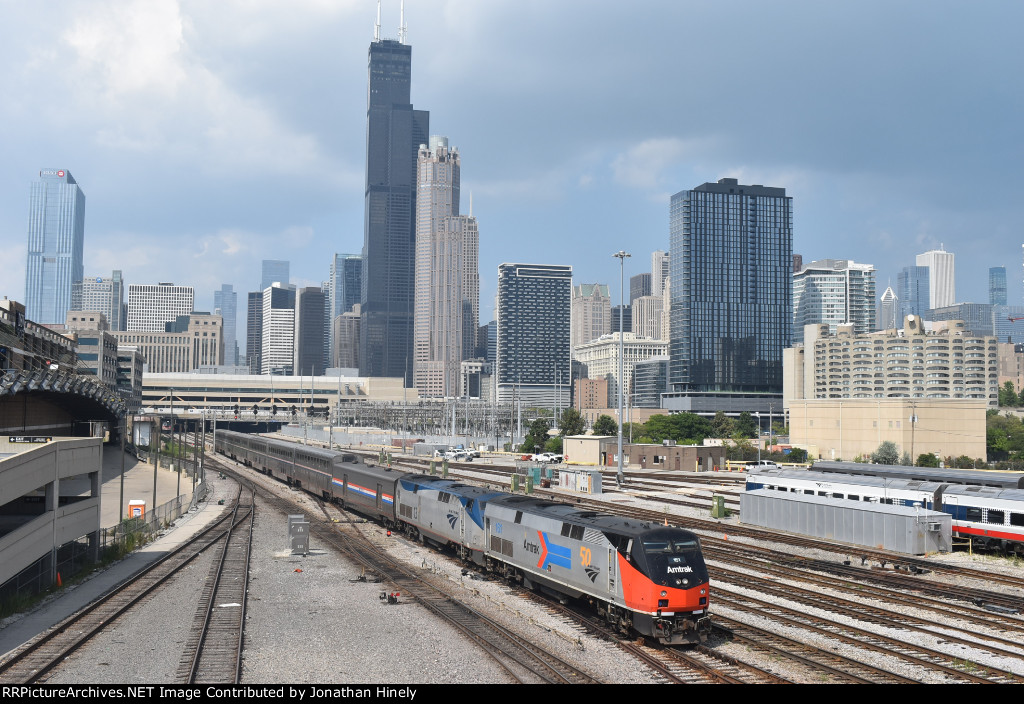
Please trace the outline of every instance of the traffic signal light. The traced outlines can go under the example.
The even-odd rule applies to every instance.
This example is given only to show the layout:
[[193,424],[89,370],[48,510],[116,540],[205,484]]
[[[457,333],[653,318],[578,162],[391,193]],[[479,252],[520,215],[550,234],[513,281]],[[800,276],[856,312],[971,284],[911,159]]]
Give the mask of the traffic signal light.
[[293,417],[297,416],[297,409],[295,405],[291,406],[291,413]]
[[274,405],[272,405],[272,415],[275,416],[276,416],[278,410],[276,404]]
[[254,404],[252,407],[252,411],[253,415],[257,415],[259,409],[258,404]]

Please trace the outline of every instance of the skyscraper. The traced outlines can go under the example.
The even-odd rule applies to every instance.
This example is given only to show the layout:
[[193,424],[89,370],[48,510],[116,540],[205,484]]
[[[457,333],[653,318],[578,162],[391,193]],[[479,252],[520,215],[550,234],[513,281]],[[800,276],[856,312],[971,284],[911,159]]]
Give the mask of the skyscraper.
[[64,324],[67,311],[72,308],[72,291],[74,284],[82,281],[84,273],[83,265],[85,196],[70,172],[60,169],[42,169],[39,173],[39,180],[31,184],[28,229],[26,284],[26,318],[41,324]]
[[791,342],[792,310],[792,198],[781,188],[739,184],[736,179],[726,178],[675,194],[670,203],[671,294],[670,381],[672,392],[665,397],[665,408],[709,412],[729,410],[766,410],[782,393],[782,352]]
[[418,146],[426,143],[429,132],[429,112],[413,109],[410,98],[411,78],[411,46],[405,43],[403,28],[398,41],[380,38],[378,22],[376,35],[368,50],[367,146],[364,223],[362,316],[360,335],[360,374],[364,376],[404,377],[409,384],[412,380],[415,237],[416,168]]
[[876,328],[881,331],[891,329],[897,329],[903,320],[898,319],[899,309],[899,300],[891,286],[888,286],[881,297],[878,309],[878,314],[876,320]]
[[1007,280],[1006,267],[1001,266],[997,267],[991,267],[989,270],[989,303],[993,305],[1006,305],[1008,300],[1007,295]]
[[875,268],[869,264],[860,264],[850,260],[825,259],[806,264],[802,270],[793,275],[793,343],[803,343],[803,325],[823,323],[830,325],[830,333],[835,333],[838,325],[848,323],[853,324],[855,334],[866,334],[875,331]]
[[261,271],[261,291],[266,289],[276,282],[286,285],[290,283],[290,262],[283,260],[263,260]]
[[175,321],[179,315],[187,315],[194,310],[194,289],[189,286],[176,286],[172,283],[159,283],[155,285],[143,285],[131,284],[128,288],[128,316],[126,330],[160,332],[165,330],[165,323]]
[[916,266],[927,266],[929,271],[929,299],[928,308],[932,309],[950,306],[956,304],[955,285],[955,255],[944,250],[940,245],[940,250],[931,250],[916,256]]
[[249,370],[249,374],[262,374],[262,334],[263,312],[263,291],[248,292],[247,299],[246,357],[246,364]]
[[571,316],[572,320],[571,343],[573,348],[591,341],[611,332],[611,302],[608,284],[581,284],[572,286]]
[[237,293],[233,291],[233,286],[229,284],[222,284],[222,288],[214,293],[214,313],[222,316],[223,322],[224,362],[228,365],[234,365],[238,363],[238,350],[236,333],[237,325]]
[[508,402],[515,398],[522,399],[524,404],[568,407],[571,383],[570,368],[570,320],[572,267],[561,265],[537,265],[504,263],[498,269],[497,344],[497,389],[499,402]]
[[331,310],[332,318],[352,310],[353,306],[360,303],[362,274],[362,257],[355,254],[336,254],[332,258],[329,287],[330,297],[329,305]]
[[324,323],[326,298],[321,288],[317,287],[299,288],[295,293],[293,374],[301,375],[323,375],[325,366]]
[[423,144],[419,150],[417,173],[414,342],[414,376],[416,388],[422,396],[458,396],[461,361],[474,357],[479,309],[479,285],[478,264],[479,234],[475,217],[460,215],[460,158],[457,149],[449,149],[447,137],[431,136],[429,147]]
[[630,293],[630,306],[639,297],[652,295],[652,277],[651,273],[642,273],[630,277],[629,281]]
[[652,269],[651,274],[651,295],[659,296],[663,294],[666,281],[669,277],[669,273],[670,258],[667,252],[660,250],[655,250],[651,256],[651,265]]
[[105,315],[111,330],[124,330],[126,323],[125,317],[126,313],[124,302],[124,283],[121,270],[114,270],[111,277],[90,276],[74,284],[72,288],[72,309],[82,311],[88,310],[101,312]]
[[261,374],[291,375],[294,369],[295,327],[295,306],[296,292],[294,286],[277,284],[263,290]]
[[930,273],[927,266],[911,266],[903,268],[898,274],[896,293],[899,305],[899,312],[896,321],[900,326],[905,317],[909,315],[924,316],[930,308]]

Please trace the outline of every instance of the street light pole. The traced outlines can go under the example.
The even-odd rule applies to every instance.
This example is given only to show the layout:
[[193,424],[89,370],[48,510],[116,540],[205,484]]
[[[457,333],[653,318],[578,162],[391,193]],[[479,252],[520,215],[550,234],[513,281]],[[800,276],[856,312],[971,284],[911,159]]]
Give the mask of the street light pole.
[[618,413],[617,464],[617,474],[616,479],[617,485],[621,486],[624,481],[623,460],[623,388],[624,384],[623,333],[624,295],[623,291],[624,281],[624,259],[632,255],[622,250],[612,255],[620,260],[620,275],[619,348],[618,403]]

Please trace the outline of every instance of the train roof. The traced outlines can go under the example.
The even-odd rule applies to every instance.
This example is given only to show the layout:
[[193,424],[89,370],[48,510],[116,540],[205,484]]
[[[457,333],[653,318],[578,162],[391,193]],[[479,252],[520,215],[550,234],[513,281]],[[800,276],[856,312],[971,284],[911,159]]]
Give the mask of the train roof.
[[990,470],[978,470],[912,467],[897,465],[885,465],[845,462],[819,461],[812,465],[811,470],[816,472],[888,477],[969,485],[1024,489],[1024,473],[1013,473]]
[[803,480],[813,482],[836,484],[840,483],[867,486],[885,487],[887,482],[887,478],[862,475],[844,475],[825,473],[804,469],[764,468],[760,468],[752,471],[748,476],[748,481],[752,479],[774,477]]
[[948,486],[943,493],[944,496],[954,495],[961,496],[981,496],[987,498],[991,498],[1011,501],[1024,502],[1024,490],[1014,488],[1006,489],[994,487],[970,486],[958,485],[960,486]]
[[460,496],[479,500],[495,495],[501,495],[505,493],[488,487],[468,484],[455,480],[434,475],[418,474],[408,474],[401,479],[405,482],[413,482],[422,486],[429,486],[440,491],[445,491]]
[[676,527],[668,527],[653,523],[585,509],[577,506],[527,496],[505,495],[490,501],[490,503],[505,506],[509,508],[562,521],[575,523],[601,531],[606,531],[629,537],[636,537],[653,530],[662,530],[666,529],[677,530],[693,535],[690,531]]

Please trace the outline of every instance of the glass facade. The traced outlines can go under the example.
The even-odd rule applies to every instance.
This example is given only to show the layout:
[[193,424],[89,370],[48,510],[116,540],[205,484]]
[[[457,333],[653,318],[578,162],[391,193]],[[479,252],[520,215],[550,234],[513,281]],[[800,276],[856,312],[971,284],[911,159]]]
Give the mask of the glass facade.
[[777,394],[782,392],[782,350],[790,346],[792,318],[792,198],[786,196],[784,188],[739,185],[735,179],[724,179],[673,195],[670,205],[671,298],[670,383],[674,393],[726,393]]
[[930,274],[928,266],[910,266],[902,269],[897,276],[897,289],[896,293],[899,303],[899,315],[897,320],[901,323],[907,315],[925,316],[929,309],[930,293]]
[[415,236],[416,164],[419,145],[427,143],[429,112],[413,109],[410,99],[411,69],[411,46],[390,39],[371,42],[368,59],[367,142],[360,352],[360,374],[364,376],[403,377],[408,384],[412,382]]
[[64,324],[67,311],[72,309],[73,286],[82,282],[84,274],[83,262],[85,197],[80,187],[68,171],[59,169],[42,169],[39,173],[39,180],[31,184],[29,212],[25,303],[27,319],[42,324]]
[[805,325],[827,323],[834,334],[839,324],[853,324],[855,334],[866,334],[875,330],[875,271],[873,265],[859,264],[851,260],[826,259],[812,262],[793,275],[793,344],[803,343],[803,329]]
[[261,290],[268,288],[274,283],[278,282],[285,285],[290,283],[290,262],[282,260],[263,260],[261,270]]
[[1007,305],[1007,276],[1005,267],[993,267],[989,269],[989,303],[993,305]]

